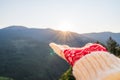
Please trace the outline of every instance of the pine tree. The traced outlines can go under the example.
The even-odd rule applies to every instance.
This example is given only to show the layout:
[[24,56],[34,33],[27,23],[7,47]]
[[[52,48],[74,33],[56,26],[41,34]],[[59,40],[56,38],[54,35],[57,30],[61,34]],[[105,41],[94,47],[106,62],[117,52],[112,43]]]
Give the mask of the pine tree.
[[63,74],[62,75],[59,80],[75,80],[75,79],[72,74],[72,67],[68,67],[70,68]]
[[120,46],[118,44],[114,39],[113,41],[112,37],[108,37],[110,38],[107,40],[107,48],[109,52],[113,53],[113,54],[118,56],[117,51],[118,49],[116,48]]
[[120,46],[116,47],[116,54],[119,58],[120,56]]

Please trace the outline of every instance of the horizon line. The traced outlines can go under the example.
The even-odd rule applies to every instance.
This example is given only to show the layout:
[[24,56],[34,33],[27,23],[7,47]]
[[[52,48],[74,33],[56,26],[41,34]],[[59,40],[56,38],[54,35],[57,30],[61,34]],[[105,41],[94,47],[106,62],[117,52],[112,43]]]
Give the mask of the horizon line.
[[71,32],[80,34],[84,34],[95,33],[101,33],[105,32],[114,33],[120,33],[120,32],[108,31],[102,31],[94,32],[96,31],[91,32],[87,32],[83,33],[85,32],[80,33],[76,31],[70,31],[72,30],[64,31],[57,29],[46,27],[34,27],[30,26],[29,28],[29,26],[19,25],[11,25],[4,27],[0,27],[0,29],[6,29],[4,28],[15,27],[13,26],[18,27],[24,27],[30,29],[49,29],[57,31],[67,32]]

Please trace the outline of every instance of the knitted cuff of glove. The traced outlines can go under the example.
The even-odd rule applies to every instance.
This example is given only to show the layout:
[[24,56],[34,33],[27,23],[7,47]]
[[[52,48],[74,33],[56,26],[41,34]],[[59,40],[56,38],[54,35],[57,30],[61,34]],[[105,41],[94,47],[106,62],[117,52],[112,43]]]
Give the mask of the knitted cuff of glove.
[[76,62],[73,67],[73,75],[75,76],[76,80],[115,80],[120,80],[120,78],[119,76],[119,79],[118,78],[116,79],[103,79],[105,78],[109,75],[116,73],[119,73],[118,77],[119,75],[120,76],[120,63],[120,59],[113,55],[107,52],[101,51],[95,51],[97,52],[92,52],[92,53],[85,56],[77,61]]

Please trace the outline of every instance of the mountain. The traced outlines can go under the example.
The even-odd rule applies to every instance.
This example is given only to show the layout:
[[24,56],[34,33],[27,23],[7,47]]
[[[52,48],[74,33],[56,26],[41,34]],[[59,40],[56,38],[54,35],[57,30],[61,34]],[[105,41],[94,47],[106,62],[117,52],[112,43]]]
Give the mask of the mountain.
[[94,42],[95,40],[79,34],[71,32],[67,32],[57,31],[50,29],[41,29],[27,28],[23,26],[9,26],[9,27],[1,29],[0,30],[0,77],[7,77],[11,78],[15,80],[58,80],[62,73],[63,73],[68,69],[69,65],[62,59],[56,55],[54,54],[50,54],[51,48],[48,46],[50,42],[55,42],[61,44],[68,44],[71,46],[82,46],[89,42]]
[[6,39],[16,39],[23,38],[32,39],[43,42],[47,43],[54,42],[63,44],[65,44],[63,43],[68,44],[72,46],[82,46],[87,42],[93,42],[94,40],[90,38],[76,33],[70,32],[65,32],[49,29],[41,29],[27,28],[23,26],[9,26],[9,27],[1,29],[0,32],[0,37],[2,37],[1,39],[5,40]]
[[108,40],[109,37],[111,37],[117,42],[120,44],[120,33],[116,33],[108,32],[103,32],[99,33],[94,33],[82,34],[85,36],[93,39],[96,40],[100,41],[104,43]]
[[96,42],[97,40],[103,42],[105,42],[110,36],[118,42],[120,43],[120,37],[119,39],[120,33],[113,33],[109,32],[95,33],[83,34],[79,34],[72,32],[65,32],[49,29],[41,29],[29,28],[22,26],[11,26],[1,29],[0,30],[0,77],[7,77],[11,78],[15,80],[58,80],[61,75],[68,69],[69,65],[62,59],[56,55],[54,54],[50,54],[51,52],[51,48],[48,46],[50,42],[55,42],[61,44],[67,44],[71,46],[75,46],[77,47],[82,46],[89,42]]

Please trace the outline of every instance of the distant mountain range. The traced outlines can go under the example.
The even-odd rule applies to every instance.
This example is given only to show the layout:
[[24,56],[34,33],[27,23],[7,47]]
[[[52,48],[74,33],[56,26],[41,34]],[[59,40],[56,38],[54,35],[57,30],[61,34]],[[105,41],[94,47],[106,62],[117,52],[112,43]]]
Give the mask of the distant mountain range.
[[104,43],[108,40],[109,37],[112,37],[116,42],[120,44],[120,33],[116,33],[108,32],[102,32],[98,33],[92,33],[82,34],[85,36],[93,39],[96,40],[100,41]]
[[23,26],[9,26],[9,27],[1,29],[0,30],[0,35],[1,39],[13,39],[22,38],[20,37],[24,38],[28,38],[43,42],[47,43],[54,42],[63,44],[65,44],[63,43],[68,44],[72,46],[82,46],[86,43],[88,42],[92,42],[96,40],[93,39],[88,37],[81,34],[79,34],[72,32],[65,32],[67,33],[60,31],[54,30],[47,28],[49,29],[39,29],[31,28],[27,28]]
[[51,55],[51,50],[49,46],[48,46],[50,42],[55,42],[61,44],[67,44],[71,46],[76,46],[76,47],[85,45],[86,43],[100,41],[104,43],[110,36],[120,44],[120,33],[105,32],[99,33],[80,34],[72,32],[65,32],[49,29],[41,29],[29,28],[22,26],[11,26],[1,29],[0,30],[0,76],[13,78],[15,80],[55,80],[59,79],[60,75],[70,66],[67,63],[56,55]]
[[[105,32],[95,33],[88,33],[80,34],[73,32],[68,32],[67,31],[68,35],[64,35],[62,31],[59,31],[48,28],[47,29],[43,29],[29,28],[22,26],[11,26],[1,29],[0,30],[0,34],[1,32],[0,36],[1,35],[6,35],[7,38],[9,35],[16,37],[14,36],[19,36],[17,37],[21,36],[28,37],[32,38],[31,37],[37,40],[47,42],[55,41],[56,43],[56,41],[62,43],[60,42],[65,43],[65,41],[68,43],[70,42],[68,41],[67,42],[67,37],[68,39],[69,40],[73,39],[79,41],[77,42],[81,42],[80,44],[84,45],[81,43],[83,42],[84,44],[84,41],[87,42],[85,41],[89,42],[93,42],[97,40],[97,41],[101,41],[101,42],[105,43],[108,38],[111,37],[115,40],[120,44],[120,33]],[[61,37],[65,37],[66,40],[64,40],[65,39]],[[62,38],[59,40],[57,39]]]

